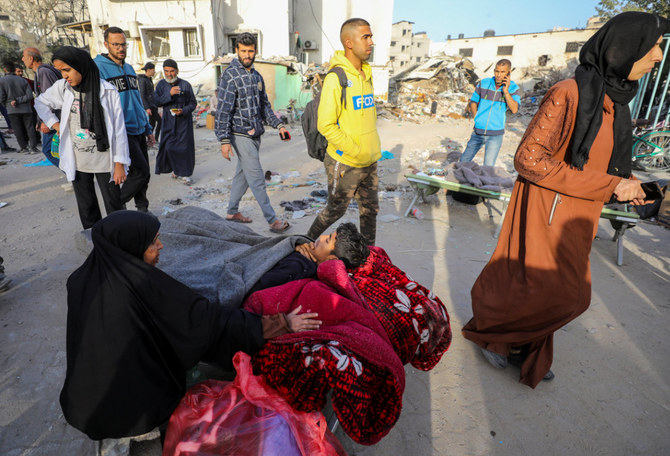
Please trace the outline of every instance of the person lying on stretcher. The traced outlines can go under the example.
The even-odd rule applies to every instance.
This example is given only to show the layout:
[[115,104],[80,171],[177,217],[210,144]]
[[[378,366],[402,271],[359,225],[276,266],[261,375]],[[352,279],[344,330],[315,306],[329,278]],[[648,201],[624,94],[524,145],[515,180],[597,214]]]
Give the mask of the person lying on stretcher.
[[365,262],[370,252],[364,239],[354,224],[349,222],[338,225],[337,229],[329,234],[322,235],[313,242],[307,242],[297,245],[294,251],[279,261],[257,281],[247,294],[248,296],[257,291],[283,284],[295,280],[307,278],[316,278],[318,265],[328,260],[339,259],[343,261],[346,268],[351,269],[358,267]]

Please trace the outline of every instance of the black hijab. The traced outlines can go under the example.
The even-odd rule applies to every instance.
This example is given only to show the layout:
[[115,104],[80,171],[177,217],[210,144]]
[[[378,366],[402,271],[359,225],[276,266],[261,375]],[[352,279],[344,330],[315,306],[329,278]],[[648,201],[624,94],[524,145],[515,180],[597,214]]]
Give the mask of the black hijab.
[[670,30],[670,20],[654,15],[640,12],[625,12],[612,18],[586,42],[580,53],[580,63],[575,72],[579,93],[579,100],[571,153],[571,164],[581,170],[588,161],[590,149],[602,124],[604,98],[606,93],[614,103],[614,148],[608,168],[608,174],[627,178],[631,175],[632,133],[630,110],[628,104],[636,95],[639,82],[626,80],[634,63],[643,57],[652,49],[659,37]]
[[96,142],[97,150],[103,152],[109,150],[109,141],[107,133],[103,108],[100,99],[100,77],[98,68],[87,52],[71,46],[65,46],[58,49],[53,55],[52,60],[59,60],[65,63],[77,71],[82,75],[82,80],[80,84],[71,88],[80,94],[80,116],[81,128],[86,129],[94,133]]
[[144,252],[158,232],[160,222],[151,215],[133,211],[117,211],[95,224],[92,230],[93,250],[83,265],[72,274],[67,281],[68,301],[67,328],[67,372],[60,399],[64,415],[69,423],[93,439],[117,438],[143,434],[166,422],[185,392],[186,371],[202,360],[213,362],[232,369],[231,358],[239,350],[252,354],[264,344],[259,317],[239,309],[229,310],[212,304],[186,286],[142,260]]

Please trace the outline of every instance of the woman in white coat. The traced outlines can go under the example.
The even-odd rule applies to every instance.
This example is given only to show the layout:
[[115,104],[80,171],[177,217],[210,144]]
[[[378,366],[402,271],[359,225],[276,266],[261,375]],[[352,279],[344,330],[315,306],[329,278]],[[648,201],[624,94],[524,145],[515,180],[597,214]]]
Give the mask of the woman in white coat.
[[[95,191],[94,177],[98,183],[107,214],[123,208],[120,197],[120,186],[126,179],[126,168],[130,162],[124,118],[119,95],[115,87],[100,78],[98,68],[87,52],[70,46],[59,48],[53,55],[53,66],[60,71],[63,78],[55,83],[35,100],[35,109],[44,123],[60,135],[60,167],[65,173],[68,180],[72,182],[82,225],[86,229],[91,227],[102,218]],[[60,120],[53,112],[61,110]]]

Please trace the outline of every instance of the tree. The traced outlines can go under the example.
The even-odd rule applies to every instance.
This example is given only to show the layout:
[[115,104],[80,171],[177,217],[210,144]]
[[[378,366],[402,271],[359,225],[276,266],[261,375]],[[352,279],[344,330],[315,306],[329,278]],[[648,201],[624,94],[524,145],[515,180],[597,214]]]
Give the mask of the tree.
[[57,32],[59,25],[70,22],[80,21],[88,18],[88,10],[85,0],[0,0],[0,9],[11,17],[12,21],[21,26],[22,29],[34,35],[37,47],[44,50],[50,45],[57,44],[59,37]]
[[644,0],[600,0],[599,4],[596,6],[596,10],[599,16],[608,19],[624,11],[642,11],[657,14],[664,17],[670,17],[670,0],[658,0],[654,1]]
[[20,62],[21,58],[21,51],[18,42],[4,35],[0,35],[0,66],[4,62],[8,60],[16,62]]

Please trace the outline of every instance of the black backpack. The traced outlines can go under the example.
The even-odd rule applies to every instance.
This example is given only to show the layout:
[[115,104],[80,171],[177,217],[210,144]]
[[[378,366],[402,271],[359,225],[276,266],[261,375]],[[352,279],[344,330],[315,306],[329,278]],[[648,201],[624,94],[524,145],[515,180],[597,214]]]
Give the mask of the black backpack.
[[[306,106],[301,119],[303,131],[307,144],[307,150],[310,157],[323,161],[325,156],[328,143],[325,137],[319,132],[317,127],[318,121],[318,111],[321,93],[321,89]],[[346,89],[348,85],[348,79],[342,67],[333,67],[326,75],[333,73],[337,74],[342,89],[341,100],[343,107],[346,108]]]

